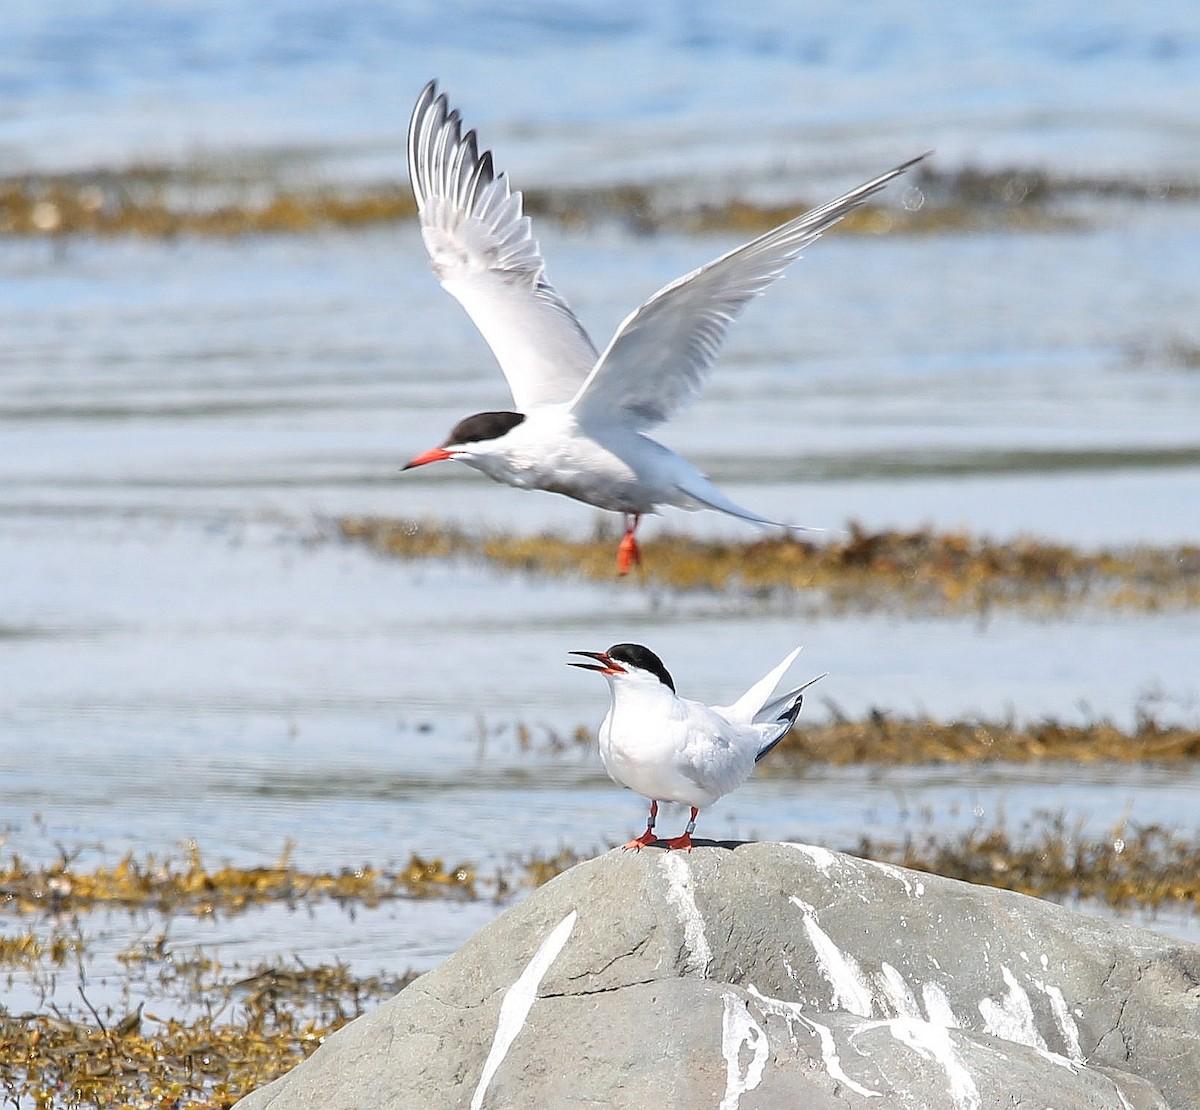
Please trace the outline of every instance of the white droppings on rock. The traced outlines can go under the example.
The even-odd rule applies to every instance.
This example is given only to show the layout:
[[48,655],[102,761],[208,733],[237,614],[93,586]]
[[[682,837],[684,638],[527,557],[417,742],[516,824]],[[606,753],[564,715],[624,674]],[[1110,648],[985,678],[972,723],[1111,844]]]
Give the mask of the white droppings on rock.
[[823,875],[829,876],[838,859],[837,855],[831,851],[822,847],[798,843],[790,843],[789,846],[808,857]]
[[797,1047],[799,1043],[794,1025],[798,1021],[809,1027],[810,1023],[803,1013],[803,1004],[799,1002],[790,1002],[762,994],[753,984],[748,984],[747,991],[754,999],[759,1010],[765,1016],[779,1016],[784,1018],[786,1022],[790,1041],[793,1047]]
[[987,1033],[1037,1049],[1048,1050],[1048,1046],[1036,1027],[1036,1020],[1028,994],[1008,968],[1002,965],[1001,970],[1007,990],[1001,999],[983,998],[977,1007],[984,1020]]
[[823,1062],[829,1076],[864,1097],[878,1097],[884,1093],[863,1086],[846,1074],[842,1067],[837,1046],[831,1030],[804,1013],[800,1004],[763,995],[751,983],[747,991],[753,996],[764,1015],[771,1014],[784,1017],[787,1022],[792,1041],[796,1043],[792,1022],[798,1022],[808,1029],[817,1037]]
[[[786,845],[806,856],[826,878],[830,877],[834,867],[840,867],[844,872],[853,866],[874,862],[845,856],[817,846],[791,842]],[[869,902],[868,896],[848,884],[842,887],[844,893],[852,894],[865,904]]]
[[830,1007],[844,1009],[863,1017],[872,1017],[874,1007],[874,994],[868,977],[853,956],[843,952],[820,926],[815,909],[796,896],[791,896],[790,901],[803,911],[803,922],[816,956],[817,968],[832,988]]
[[900,972],[893,966],[885,961],[881,966],[881,972],[877,979],[881,993],[891,1006],[897,1016],[922,1017],[921,1010],[914,993]]
[[[901,883],[906,893],[911,897],[916,894],[916,886],[905,870],[895,865],[875,860],[862,861]],[[923,893],[923,884],[920,889]]]
[[1049,1001],[1053,1015],[1067,1049],[1067,1056],[1072,1063],[1083,1064],[1086,1059],[1081,1047],[1078,1028],[1060,988],[1036,979],[1032,981],[1036,987],[1044,993]]
[[712,961],[712,951],[706,936],[704,921],[695,901],[693,880],[688,863],[681,852],[664,852],[661,856],[662,868],[667,880],[667,899],[676,908],[684,933],[684,942],[688,950],[688,957],[684,964],[684,974],[705,975]]
[[547,936],[521,974],[505,994],[501,1003],[496,1031],[478,1083],[471,1100],[470,1110],[480,1110],[489,1085],[516,1037],[523,1027],[537,995],[537,990],[543,978],[569,939],[577,918],[577,911],[572,911]]
[[1079,1070],[1079,1065],[1061,1054],[1048,1050],[1036,1049],[1037,1054],[1048,1061],[1054,1064],[1065,1068],[1074,1074],[1078,1074]]
[[[724,1007],[722,1022],[722,1052],[726,1062],[727,1081],[725,1093],[718,1110],[738,1110],[741,1096],[760,1085],[770,1050],[767,1034],[750,1015],[747,1004],[735,994],[728,992],[723,995]],[[744,1073],[741,1068],[742,1049],[748,1044],[752,1055]]]
[[896,1018],[879,1024],[889,1028],[893,1037],[923,1057],[939,1064],[946,1073],[949,1094],[954,1110],[982,1110],[982,1101],[976,1084],[959,1056],[947,1027],[915,1018]]
[[961,1028],[960,1024],[953,1012],[948,994],[940,984],[933,982],[926,982],[922,987],[922,1000],[924,1004],[926,1018],[932,1023],[941,1025],[947,1028]]

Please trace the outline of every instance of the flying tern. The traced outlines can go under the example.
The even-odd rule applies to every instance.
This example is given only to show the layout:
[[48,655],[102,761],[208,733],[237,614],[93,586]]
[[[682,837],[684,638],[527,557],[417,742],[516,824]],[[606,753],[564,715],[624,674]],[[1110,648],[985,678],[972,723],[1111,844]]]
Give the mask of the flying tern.
[[687,510],[713,509],[759,525],[790,527],[735,504],[692,464],[644,434],[680,411],[699,394],[730,324],[748,302],[778,279],[809,243],[926,155],[905,162],[824,205],[788,221],[665,286],[625,318],[603,352],[599,352],[566,301],[551,284],[520,195],[495,168],[491,151],[480,152],[475,130],[463,131],[460,115],[430,81],[416,101],[408,134],[409,171],[424,241],[440,284],[461,303],[492,349],[511,392],[515,410],[477,413],[458,422],[441,444],[411,459],[404,470],[452,458],[514,488],[552,491],[624,516],[625,531],[618,550],[618,573],[625,574],[641,558],[634,534],[641,516],[664,504]]
[[671,676],[655,652],[639,644],[621,642],[602,652],[574,651],[569,654],[584,656],[596,662],[572,662],[568,665],[599,672],[608,680],[612,703],[599,731],[599,750],[605,770],[613,781],[651,800],[646,831],[623,846],[637,851],[657,840],[654,831],[660,800],[690,805],[690,819],[683,835],[666,841],[666,848],[690,850],[698,811],[737,788],[749,777],[756,763],[765,757],[787,734],[802,708],[804,690],[826,675],[822,674],[780,696],[773,696],[778,683],[799,654],[799,646],[730,706],[710,706],[678,696]]

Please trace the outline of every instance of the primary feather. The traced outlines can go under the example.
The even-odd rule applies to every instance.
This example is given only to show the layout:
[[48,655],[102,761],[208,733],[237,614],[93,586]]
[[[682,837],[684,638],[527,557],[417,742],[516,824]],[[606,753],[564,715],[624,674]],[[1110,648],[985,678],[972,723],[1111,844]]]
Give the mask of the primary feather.
[[495,173],[491,152],[478,153],[475,131],[462,134],[460,117],[431,80],[418,99],[411,119],[408,140],[410,178],[417,202],[423,238],[435,272],[444,288],[460,302],[495,354],[518,408],[571,400],[595,363],[597,350],[569,306],[548,280],[543,260],[528,217],[523,215],[521,194],[511,190],[506,175]]
[[921,159],[924,154],[882,174],[822,206],[797,217],[668,284],[625,318],[571,405],[581,421],[605,418],[617,411],[630,426],[646,429],[666,420],[695,398],[702,389],[728,328],[747,303],[779,278],[805,247],[874,194]]

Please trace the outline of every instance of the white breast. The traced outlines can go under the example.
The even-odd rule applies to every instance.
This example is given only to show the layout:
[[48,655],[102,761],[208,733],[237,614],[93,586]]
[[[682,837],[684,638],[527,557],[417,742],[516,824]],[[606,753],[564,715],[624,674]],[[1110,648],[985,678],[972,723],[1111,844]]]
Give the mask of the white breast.
[[600,508],[618,512],[651,512],[655,502],[640,480],[636,469],[615,447],[582,432],[563,406],[541,406],[531,411],[523,422],[476,457],[464,460],[496,480],[518,488],[543,490],[562,494]]
[[680,711],[670,717],[633,711],[632,707],[616,704],[600,729],[599,748],[604,768],[614,781],[649,799],[675,802],[703,808],[740,785],[753,770],[757,738],[741,731],[702,705],[675,700]]

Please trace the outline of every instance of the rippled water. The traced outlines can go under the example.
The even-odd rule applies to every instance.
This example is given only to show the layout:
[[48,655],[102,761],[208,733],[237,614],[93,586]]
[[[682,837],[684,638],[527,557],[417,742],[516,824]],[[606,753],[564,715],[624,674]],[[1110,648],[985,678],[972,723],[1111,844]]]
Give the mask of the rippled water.
[[77,165],[268,147],[287,165],[312,159],[341,173],[401,173],[400,138],[415,91],[431,76],[442,76],[501,150],[539,180],[637,179],[735,172],[757,177],[836,172],[840,167],[936,147],[942,159],[1154,174],[1200,173],[1200,45],[1192,0],[1158,0],[1138,5],[1098,5],[1075,0],[964,6],[947,0],[916,6],[896,0],[847,6],[827,0],[797,9],[779,0],[749,6],[730,0],[648,5],[626,0],[494,4],[424,0],[398,5],[381,0],[264,0],[260,3],[50,0],[11,6],[0,43],[0,150],[13,168]]
[[[564,666],[567,650],[641,639],[664,655],[684,693],[727,700],[797,643],[806,644],[796,673],[830,671],[810,709],[1068,717],[1109,714],[1127,723],[1145,698],[1168,717],[1195,720],[1200,706],[1200,616],[1079,614],[1051,619],[812,618],[781,604],[672,596],[632,583],[537,582],[460,564],[398,564],[325,540],[321,520],[357,511],[586,534],[599,515],[558,497],[510,492],[460,467],[399,475],[398,466],[467,414],[507,400],[485,347],[430,275],[414,227],[238,241],[0,241],[0,800],[9,848],[37,860],[78,845],[85,860],[169,849],[193,837],[211,857],[262,863],[292,840],[302,867],[403,860],[413,851],[494,866],[525,850],[602,849],[639,830],[643,803],[606,781],[594,752],[519,752],[513,725],[565,734],[604,715],[604,684]],[[476,8],[441,5],[61,5],[15,12],[0,39],[0,154],[19,169],[289,148],[307,174],[400,176],[399,135],[419,84],[438,72],[522,183],[696,177],[712,186],[841,185],[902,155],[937,145],[939,159],[1197,180],[1197,40],[1189,4],[1156,3],[1118,14],[1074,3],[914,13],[893,3],[812,13],[807,30],[772,8],[709,4],[655,17],[628,5]],[[747,506],[819,527],[921,525],[1094,544],[1195,541],[1200,513],[1200,379],[1195,304],[1200,204],[1095,200],[1071,229],[882,238],[830,236],[737,325],[704,399],[661,433]],[[701,817],[701,834],[853,844],[861,831],[881,836],[1062,809],[1097,832],[1126,816],[1195,830],[1196,772],[1171,768],[815,769],[802,780],[760,779]],[[332,910],[305,919],[276,910],[211,927],[238,958],[295,949],[370,964],[429,966],[496,910],[427,904],[368,912],[353,930]],[[729,237],[637,236],[616,228],[574,232],[539,228],[554,280],[601,342],[640,297],[731,246]],[[754,535],[739,523],[671,512],[664,525],[705,534]]]

